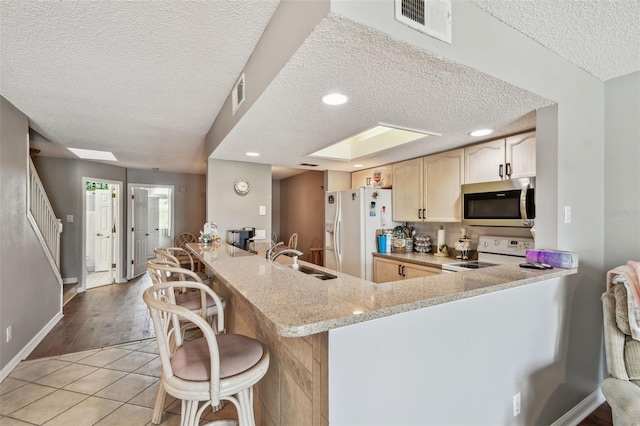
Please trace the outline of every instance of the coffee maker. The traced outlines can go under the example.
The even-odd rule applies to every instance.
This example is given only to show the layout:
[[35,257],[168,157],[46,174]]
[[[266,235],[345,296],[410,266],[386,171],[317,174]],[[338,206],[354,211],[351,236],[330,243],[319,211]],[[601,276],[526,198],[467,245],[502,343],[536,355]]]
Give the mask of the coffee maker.
[[228,230],[227,235],[227,243],[234,246],[246,251],[250,251],[250,244],[251,240],[255,235],[255,228],[251,227],[246,227],[240,230]]

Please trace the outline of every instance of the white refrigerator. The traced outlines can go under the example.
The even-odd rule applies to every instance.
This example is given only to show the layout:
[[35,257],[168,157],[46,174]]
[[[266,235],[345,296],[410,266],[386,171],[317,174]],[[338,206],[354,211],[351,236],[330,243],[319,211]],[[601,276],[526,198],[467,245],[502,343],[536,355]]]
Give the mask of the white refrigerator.
[[362,187],[342,191],[325,193],[325,236],[324,259],[325,267],[344,273],[372,281],[373,277],[373,252],[377,251],[376,238],[376,230],[395,227],[398,223],[392,221],[392,198],[390,189],[375,189]]

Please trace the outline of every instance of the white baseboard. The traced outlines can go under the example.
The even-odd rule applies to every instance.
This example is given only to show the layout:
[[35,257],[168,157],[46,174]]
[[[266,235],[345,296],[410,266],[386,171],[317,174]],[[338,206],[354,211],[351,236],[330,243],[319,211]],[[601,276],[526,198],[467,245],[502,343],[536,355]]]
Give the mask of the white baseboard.
[[605,401],[605,397],[602,393],[599,387],[556,421],[550,426],[576,426]]
[[2,382],[13,370],[17,365],[29,355],[63,317],[62,311],[60,312],[50,320],[48,324],[35,336],[31,340],[0,372],[0,382]]
[[72,277],[70,278],[64,278],[63,281],[63,285],[70,284],[77,284],[78,282],[78,278],[76,277]]

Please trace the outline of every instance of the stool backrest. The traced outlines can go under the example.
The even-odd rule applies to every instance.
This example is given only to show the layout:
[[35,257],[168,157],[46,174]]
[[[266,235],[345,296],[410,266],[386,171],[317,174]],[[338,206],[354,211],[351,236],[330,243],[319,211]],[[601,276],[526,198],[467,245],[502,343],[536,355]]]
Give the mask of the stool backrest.
[[182,266],[183,264],[187,264],[191,267],[188,269],[194,270],[194,261],[191,253],[187,250],[183,248],[177,247],[158,247],[153,250],[157,258],[172,261],[177,266]]
[[293,233],[290,238],[288,244],[288,248],[296,250],[297,248],[298,239],[298,235],[297,233]]
[[147,270],[151,278],[154,285],[164,282],[168,282],[171,276],[175,274],[180,281],[193,281],[202,283],[201,278],[193,271],[175,265],[171,260],[157,259],[150,259],[147,263]]
[[[172,362],[172,357],[185,343],[181,325],[188,321],[197,327],[205,339],[209,355],[209,386],[212,406],[218,405],[220,398],[220,356],[214,331],[205,319],[190,310],[176,304],[174,295],[177,288],[182,287],[200,292],[202,301],[206,306],[206,297],[209,292],[216,295],[201,283],[186,281],[179,281],[174,283],[165,282],[148,288],[143,292],[143,300],[148,306],[155,330],[163,372],[167,381],[177,380],[184,384],[184,380],[176,376]],[[194,382],[194,390],[200,387],[200,382]],[[220,312],[222,308],[220,304]]]

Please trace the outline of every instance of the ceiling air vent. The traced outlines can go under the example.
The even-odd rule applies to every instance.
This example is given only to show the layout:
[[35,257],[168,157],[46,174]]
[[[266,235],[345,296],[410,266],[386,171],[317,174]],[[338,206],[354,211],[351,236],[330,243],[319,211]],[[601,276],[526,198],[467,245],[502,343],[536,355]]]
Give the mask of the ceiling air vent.
[[240,106],[241,106],[245,99],[245,76],[243,72],[234,86],[232,92],[232,115],[236,115],[235,114]]
[[408,26],[435,38],[451,44],[451,0],[395,0],[395,19]]
[[300,163],[300,166],[314,167],[318,167],[318,164],[306,163]]

